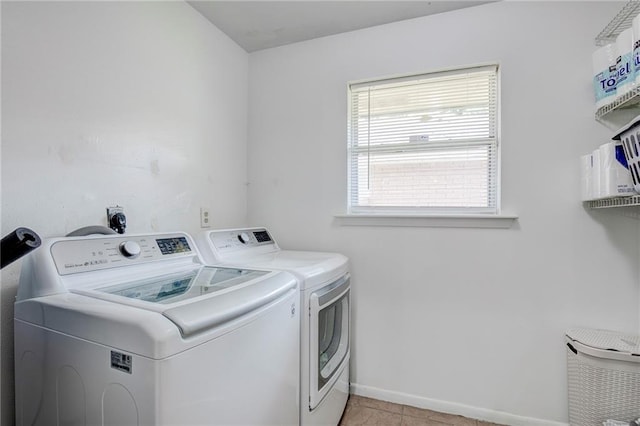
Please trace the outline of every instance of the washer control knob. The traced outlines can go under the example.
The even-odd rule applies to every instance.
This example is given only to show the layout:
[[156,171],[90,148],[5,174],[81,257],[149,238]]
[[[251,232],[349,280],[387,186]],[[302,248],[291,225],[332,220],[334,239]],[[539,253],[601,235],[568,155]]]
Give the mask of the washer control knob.
[[244,244],[245,244],[249,243],[250,239],[249,233],[243,232],[238,235],[238,239]]
[[119,247],[120,252],[126,257],[131,258],[135,258],[141,253],[141,249],[138,243],[134,241],[125,241],[120,244]]

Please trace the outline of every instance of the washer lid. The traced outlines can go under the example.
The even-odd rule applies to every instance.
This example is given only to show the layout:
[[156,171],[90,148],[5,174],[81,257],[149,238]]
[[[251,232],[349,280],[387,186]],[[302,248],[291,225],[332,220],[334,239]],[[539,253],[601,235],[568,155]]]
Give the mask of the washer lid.
[[[144,292],[147,298],[157,297],[159,301],[155,302],[115,294],[122,286],[111,285],[105,287],[112,290],[114,294],[82,289],[75,289],[67,293],[18,301],[15,305],[15,316],[17,320],[60,332],[64,334],[153,359],[163,359],[225,335],[255,320],[265,311],[284,300],[295,302],[297,281],[292,275],[285,272],[250,271],[264,273],[260,276],[226,288],[221,288],[231,282],[234,278],[211,284],[220,288],[198,297],[183,298],[190,290],[183,291],[184,287],[180,278],[175,277],[175,294],[165,290]],[[192,282],[206,281],[200,274]],[[189,281],[188,272],[181,277]],[[171,280],[165,276],[164,282],[164,286]],[[146,281],[142,279],[130,283],[140,283]],[[206,273],[212,272],[205,268]]]
[[184,337],[215,328],[267,305],[298,285],[296,280],[290,275],[280,271],[263,271],[233,268],[209,267],[199,267],[176,273],[138,279],[130,281],[97,286],[91,289],[82,288],[72,289],[72,292],[112,302],[159,313],[174,323]]
[[244,316],[259,312],[291,291],[295,291],[297,284],[296,280],[289,274],[281,272],[271,272],[271,278],[259,280],[255,285],[241,287],[230,292],[221,297],[207,297],[188,304],[180,304],[163,311],[163,315],[169,319],[180,328],[181,334],[186,337],[210,329],[215,329]]
[[244,284],[249,281],[267,274],[269,272],[244,269],[230,268],[198,267],[187,271],[164,276],[141,279],[129,282],[95,288],[92,292],[101,293],[119,296],[130,299],[164,305],[173,304],[224,290]]

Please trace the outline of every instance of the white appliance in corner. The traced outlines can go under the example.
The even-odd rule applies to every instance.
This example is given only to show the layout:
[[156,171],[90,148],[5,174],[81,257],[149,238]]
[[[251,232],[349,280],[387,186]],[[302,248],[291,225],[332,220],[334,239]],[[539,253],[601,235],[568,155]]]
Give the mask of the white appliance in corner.
[[261,268],[288,271],[299,279],[301,313],[300,318],[300,409],[300,421],[303,426],[318,425],[337,425],[345,408],[349,392],[350,324],[350,277],[347,257],[337,253],[281,250],[266,228],[210,230],[198,235],[196,241],[203,258],[207,264],[249,268]]
[[22,425],[294,425],[299,424],[299,315],[297,281],[292,275],[281,271],[203,266],[191,237],[184,233],[77,237],[46,240],[38,251],[25,258],[15,306],[15,347],[16,423]]

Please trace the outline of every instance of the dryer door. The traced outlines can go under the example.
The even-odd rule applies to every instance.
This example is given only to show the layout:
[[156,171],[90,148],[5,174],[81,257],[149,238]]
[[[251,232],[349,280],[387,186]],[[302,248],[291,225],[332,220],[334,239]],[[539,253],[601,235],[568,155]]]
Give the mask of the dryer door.
[[310,409],[314,409],[322,400],[334,384],[338,377],[337,372],[341,370],[341,366],[348,361],[349,347],[350,298],[350,279],[348,274],[333,283],[310,295],[310,387]]

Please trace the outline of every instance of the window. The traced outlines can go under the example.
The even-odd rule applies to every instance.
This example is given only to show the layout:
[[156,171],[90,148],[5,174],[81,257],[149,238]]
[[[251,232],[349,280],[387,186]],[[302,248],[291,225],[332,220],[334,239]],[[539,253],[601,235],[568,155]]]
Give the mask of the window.
[[474,214],[498,214],[498,139],[497,134],[498,66],[493,65],[452,70],[406,77],[349,84],[350,105],[348,153],[349,169],[349,213]]

